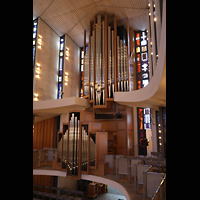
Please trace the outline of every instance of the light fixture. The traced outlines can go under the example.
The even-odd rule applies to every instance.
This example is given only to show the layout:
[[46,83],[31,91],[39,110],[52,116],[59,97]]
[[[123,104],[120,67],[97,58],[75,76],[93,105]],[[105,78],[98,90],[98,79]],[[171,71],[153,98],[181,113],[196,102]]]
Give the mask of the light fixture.
[[158,21],[157,20],[156,16],[155,18],[154,16],[154,22]]
[[39,50],[40,48],[41,50],[42,40],[42,36],[40,35],[38,35],[38,40],[37,41]]
[[70,48],[66,47],[66,52],[65,53],[67,61],[69,58],[69,49]]
[[38,93],[34,93],[34,98],[33,99],[34,101],[38,101],[38,95],[39,97]]
[[65,85],[68,85],[68,72],[65,72]]
[[40,63],[36,63],[36,67],[37,65],[36,69],[35,73],[36,73],[35,77],[38,78],[40,77],[39,73],[40,75]]

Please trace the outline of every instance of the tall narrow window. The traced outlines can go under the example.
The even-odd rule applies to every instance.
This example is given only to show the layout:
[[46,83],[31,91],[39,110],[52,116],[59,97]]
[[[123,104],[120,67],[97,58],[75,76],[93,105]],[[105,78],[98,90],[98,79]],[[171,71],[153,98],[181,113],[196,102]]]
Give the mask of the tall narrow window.
[[135,36],[136,40],[136,63],[137,81],[137,89],[140,89],[146,86],[149,82],[149,73],[148,56],[148,51],[147,36],[147,32],[145,31],[138,31]]
[[58,97],[56,98],[60,99],[62,98],[63,92],[63,79],[64,63],[64,57],[65,41],[65,36],[61,36],[63,37],[60,37],[60,42],[59,57],[59,66],[58,81]]
[[[84,49],[85,48],[81,47],[80,56],[80,95],[78,96],[83,97],[84,96],[83,92],[84,82]],[[86,46],[85,49],[85,54],[87,52],[88,48],[88,46]],[[88,78],[89,80],[89,77]]]
[[142,145],[141,142],[141,140],[146,139],[146,129],[150,129],[151,128],[150,115],[150,108],[137,108],[138,122],[138,137],[139,151],[139,155],[147,155],[147,147]]
[[83,78],[84,64],[84,49],[82,46],[80,53],[80,97],[83,97],[83,82],[84,76]]
[[34,74],[35,62],[36,49],[37,39],[37,31],[38,23],[38,19],[35,19],[33,22],[33,76],[34,78]]

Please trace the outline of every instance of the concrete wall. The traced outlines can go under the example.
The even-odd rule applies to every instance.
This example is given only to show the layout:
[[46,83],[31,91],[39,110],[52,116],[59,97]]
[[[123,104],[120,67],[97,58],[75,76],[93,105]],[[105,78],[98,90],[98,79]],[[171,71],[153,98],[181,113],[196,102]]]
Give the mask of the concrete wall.
[[42,43],[41,48],[40,50],[37,46],[36,50],[36,54],[35,63],[39,63],[40,65],[40,77],[38,78],[37,79],[34,75],[34,87],[33,91],[34,93],[38,93],[38,98],[40,102],[40,100],[57,99],[58,76],[58,72],[59,46],[60,36],[51,29],[44,21],[39,18],[38,21],[38,34],[37,36],[41,35],[42,37]]
[[[64,95],[63,93],[63,98],[70,97],[74,96],[79,97],[80,81],[80,47],[67,35],[65,35],[65,47],[68,47],[69,49],[69,56],[68,61],[65,57],[64,64],[64,72],[68,72],[68,85],[65,85],[63,82],[63,89]],[[65,77],[63,77],[64,82],[65,81]]]

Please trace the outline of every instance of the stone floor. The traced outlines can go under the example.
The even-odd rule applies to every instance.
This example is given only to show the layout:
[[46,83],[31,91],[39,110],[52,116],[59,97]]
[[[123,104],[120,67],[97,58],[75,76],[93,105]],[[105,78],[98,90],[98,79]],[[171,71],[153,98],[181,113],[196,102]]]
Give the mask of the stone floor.
[[126,199],[121,192],[120,192],[114,188],[109,186],[108,192],[104,194],[100,195],[99,195],[95,198],[93,199],[96,200],[120,200],[118,199],[122,200],[126,200]]

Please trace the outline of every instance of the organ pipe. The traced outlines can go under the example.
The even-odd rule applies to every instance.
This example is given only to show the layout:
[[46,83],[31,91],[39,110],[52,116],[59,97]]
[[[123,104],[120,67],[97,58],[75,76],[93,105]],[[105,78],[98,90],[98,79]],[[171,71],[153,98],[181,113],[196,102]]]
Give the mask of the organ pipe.
[[94,35],[93,37],[94,33],[94,30],[93,33],[92,31],[93,35],[91,37],[91,50],[90,65],[90,99],[92,100],[94,97]]
[[80,120],[78,119],[79,117],[76,113],[76,117],[75,114],[75,113],[72,113],[69,124],[70,124],[69,133],[69,145],[68,162],[68,175],[73,175],[77,176],[78,175],[79,157],[79,137],[80,139],[79,126]]
[[[91,32],[90,49],[90,53],[86,52],[85,59],[84,84],[84,95],[90,94],[90,100],[94,100],[94,105],[105,105],[105,101],[106,97],[110,98],[114,98],[114,91],[128,91],[128,84],[129,86],[128,80],[129,76],[128,61],[128,48],[120,37],[114,38],[114,32],[112,24],[108,26],[103,19],[101,15],[97,15],[96,23],[94,23],[94,28]],[[105,55],[105,42],[107,42],[107,55]],[[107,41],[105,41],[105,35],[107,31]],[[115,78],[117,83],[117,88],[115,88]],[[115,61],[117,61],[117,65],[115,70]],[[115,48],[117,53],[116,54],[117,58],[115,58]],[[105,90],[107,86],[107,93],[106,95]],[[89,78],[89,69],[90,71],[90,81]],[[106,66],[105,62],[107,62],[107,70]],[[90,60],[90,66],[89,63],[89,58]],[[105,76],[107,72],[107,77]],[[107,82],[107,85],[104,83]]]
[[82,159],[81,163],[81,167],[82,171],[87,171],[88,163],[88,125],[82,125],[82,155],[81,159]]

